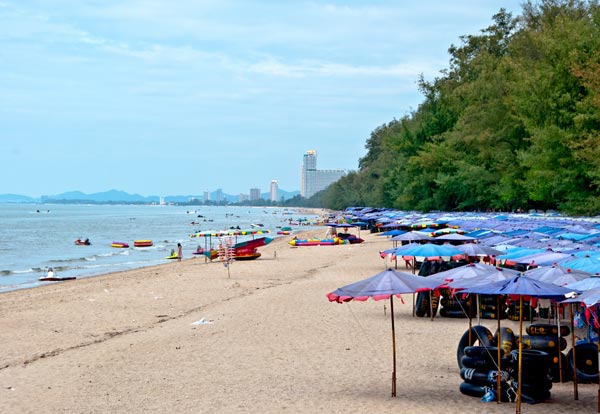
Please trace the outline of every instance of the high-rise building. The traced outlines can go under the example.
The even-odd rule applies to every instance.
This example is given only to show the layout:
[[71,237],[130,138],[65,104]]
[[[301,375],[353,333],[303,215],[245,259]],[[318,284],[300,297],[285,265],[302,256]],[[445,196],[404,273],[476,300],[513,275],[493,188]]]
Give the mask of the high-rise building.
[[272,180],[270,186],[270,201],[277,201],[278,195],[278,181],[276,180]]
[[207,189],[205,192],[204,190],[203,198],[204,202],[210,201],[211,199],[211,195],[209,191]]
[[317,170],[317,154],[315,150],[309,150],[304,154],[301,175],[301,197],[309,198],[319,191],[323,190],[346,174],[345,170]]
[[261,196],[260,189],[258,188],[251,188],[250,191],[250,201],[260,200]]

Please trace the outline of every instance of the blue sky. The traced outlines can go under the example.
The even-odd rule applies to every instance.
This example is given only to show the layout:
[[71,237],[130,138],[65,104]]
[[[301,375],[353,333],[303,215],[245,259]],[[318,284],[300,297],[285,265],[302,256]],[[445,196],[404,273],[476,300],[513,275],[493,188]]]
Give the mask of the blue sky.
[[422,101],[416,82],[421,73],[430,81],[449,65],[448,46],[460,43],[458,36],[477,33],[492,24],[492,17],[502,6],[515,15],[521,14],[520,1],[471,0],[407,2],[393,1],[358,1],[126,0],[120,1],[0,0],[0,134],[4,148],[0,153],[1,192],[38,196],[77,190],[90,193],[116,189],[144,195],[198,194],[219,188],[230,194],[248,193],[252,186],[267,192],[270,181],[276,179],[283,190],[299,190],[301,161],[305,150],[317,149],[319,169],[358,170],[358,159],[365,155],[365,142],[376,127],[412,112]]

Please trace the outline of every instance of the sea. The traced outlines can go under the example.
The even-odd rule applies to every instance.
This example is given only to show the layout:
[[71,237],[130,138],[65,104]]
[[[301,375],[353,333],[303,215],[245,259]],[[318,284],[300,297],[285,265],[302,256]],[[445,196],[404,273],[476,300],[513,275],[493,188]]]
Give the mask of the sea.
[[[49,268],[53,269],[57,276],[91,277],[114,272],[167,263],[171,251],[181,242],[183,249],[183,259],[192,257],[198,246],[205,248],[216,247],[220,241],[219,237],[189,237],[198,232],[215,232],[232,229],[269,232],[263,235],[235,236],[237,242],[256,237],[277,237],[278,229],[291,225],[296,230],[299,223],[305,231],[320,218],[299,209],[268,207],[145,205],[88,205],[56,204],[0,204],[0,292],[33,287],[52,282],[39,282],[39,278],[46,275]],[[134,247],[133,242],[139,239],[149,239],[154,242],[152,247]],[[114,241],[129,243],[130,248],[115,248],[111,246]],[[77,238],[90,240],[91,245],[75,245]]]

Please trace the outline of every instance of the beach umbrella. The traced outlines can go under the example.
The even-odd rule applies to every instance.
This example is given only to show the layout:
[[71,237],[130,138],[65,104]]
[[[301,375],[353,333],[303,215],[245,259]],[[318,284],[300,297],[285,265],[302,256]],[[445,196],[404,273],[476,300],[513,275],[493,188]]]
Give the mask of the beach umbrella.
[[406,232],[402,234],[395,236],[390,239],[393,241],[402,241],[415,242],[425,240],[431,240],[431,237],[426,233],[421,232],[417,231],[409,231],[411,232]]
[[594,275],[586,279],[580,281],[567,284],[566,287],[570,289],[577,290],[582,292],[587,290],[596,288],[600,288],[600,277]]
[[550,266],[544,266],[528,270],[523,274],[534,279],[544,282],[552,283],[561,286],[567,285],[579,281],[589,278],[591,274],[586,272],[561,266],[557,264]]
[[390,269],[389,269],[368,278],[339,288],[331,292],[326,295],[329,301],[340,303],[352,301],[365,301],[371,298],[374,300],[390,299],[393,358],[392,387],[392,397],[396,397],[396,354],[395,333],[393,297],[403,294],[425,291],[430,289],[426,282],[426,278],[412,275],[408,273],[400,272]]
[[585,257],[567,261],[561,262],[562,265],[570,268],[585,271],[593,274],[600,273],[600,260],[597,258],[585,256]]
[[475,237],[469,236],[463,234],[455,233],[451,233],[449,234],[443,234],[439,236],[435,237],[435,240],[451,242],[463,242],[472,241],[476,239]]
[[552,265],[552,264],[560,261],[564,261],[568,259],[573,257],[569,254],[551,251],[542,252],[533,254],[529,254],[511,259],[513,261],[517,263],[526,264],[534,263],[535,265],[542,266]]
[[[509,295],[518,296],[519,300],[519,334],[522,338],[522,322],[523,296],[560,300],[564,299],[566,295],[570,294],[572,290],[549,283],[539,281],[524,275],[518,275],[507,280],[474,286],[463,290],[462,292],[480,294]],[[522,359],[522,341],[519,341],[518,352],[518,386],[516,404],[516,414],[521,414]]]
[[462,252],[453,246],[445,244],[441,245],[430,243],[424,244],[411,244],[400,247],[396,249],[396,254],[400,254],[405,256],[422,257],[426,258],[435,257],[449,257],[463,254]]
[[503,252],[487,246],[481,244],[475,243],[466,243],[460,245],[454,246],[459,250],[465,254],[469,256],[497,256],[502,254]]

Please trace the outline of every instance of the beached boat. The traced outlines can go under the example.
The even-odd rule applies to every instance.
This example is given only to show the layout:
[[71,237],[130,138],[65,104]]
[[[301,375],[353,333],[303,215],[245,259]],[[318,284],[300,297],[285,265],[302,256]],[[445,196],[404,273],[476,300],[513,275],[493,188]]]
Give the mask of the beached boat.
[[75,244],[78,245],[91,245],[91,242],[87,238],[83,240],[79,238],[75,240]]
[[178,258],[178,254],[176,253],[172,253],[172,254],[166,257],[166,259],[176,259]]
[[142,240],[134,240],[134,247],[149,247],[153,245],[153,241],[152,240],[144,239]]
[[273,241],[273,238],[265,237],[260,237],[262,238],[253,239],[237,243],[233,246],[235,249],[246,248],[255,248],[267,245],[268,244],[272,241]]
[[256,259],[261,256],[261,252],[260,254],[255,247],[242,247],[240,248],[236,248],[234,254],[234,259],[237,260],[251,260]]
[[261,253],[256,251],[253,253],[248,253],[240,254],[236,253],[235,257],[234,255],[235,260],[253,260],[259,258],[261,255]]
[[129,248],[129,244],[125,242],[123,242],[113,241],[111,245],[112,247],[117,248]]
[[47,276],[43,276],[38,279],[40,281],[61,281],[74,280],[77,278],[74,276],[62,276],[64,277],[59,276],[55,276],[51,277]]

